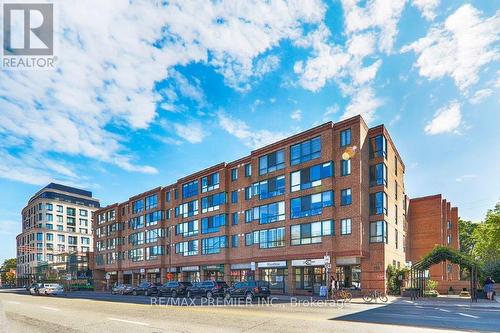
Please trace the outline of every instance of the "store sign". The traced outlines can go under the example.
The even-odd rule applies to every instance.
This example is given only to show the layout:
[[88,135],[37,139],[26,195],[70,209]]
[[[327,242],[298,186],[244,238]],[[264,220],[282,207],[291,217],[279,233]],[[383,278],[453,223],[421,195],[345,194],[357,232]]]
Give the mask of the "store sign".
[[[252,269],[252,264],[250,263],[243,263],[241,264],[231,264],[231,270],[248,270]],[[254,264],[254,269],[252,270],[255,270],[255,263]]]
[[222,270],[223,272],[224,268],[224,265],[222,264],[218,265],[208,265],[202,266],[202,269],[205,270]]
[[256,263],[255,262],[251,262],[251,270],[254,271],[256,270]]
[[274,262],[259,262],[258,265],[259,268],[271,268],[282,267],[286,267],[286,261],[278,261]]
[[141,268],[140,271],[141,274],[145,273],[145,269],[143,268]]
[[181,267],[181,271],[184,272],[200,271],[199,270],[199,266],[187,266],[185,267]]
[[309,266],[324,266],[325,264],[325,260],[323,259],[305,259],[303,260],[292,260],[292,266],[300,267]]
[[358,257],[339,257],[341,258],[336,258],[336,264],[339,265],[352,265],[359,264],[360,262],[360,258]]
[[156,269],[147,269],[147,273],[159,273],[160,271],[160,269],[158,268],[154,268]]

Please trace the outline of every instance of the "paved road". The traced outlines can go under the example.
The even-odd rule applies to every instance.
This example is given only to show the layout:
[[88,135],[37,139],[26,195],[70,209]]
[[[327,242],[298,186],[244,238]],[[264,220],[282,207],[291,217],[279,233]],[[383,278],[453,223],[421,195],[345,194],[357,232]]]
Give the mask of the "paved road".
[[[312,306],[305,304],[278,303],[271,306],[254,304],[249,306],[151,306],[149,298],[142,296],[114,296],[98,293],[76,293],[71,296],[61,297],[38,297],[20,293],[0,292],[0,331],[11,332],[121,332],[293,332],[381,332],[444,332],[425,328],[429,326],[479,330],[494,331],[500,327],[500,310],[493,312],[448,307],[441,310],[421,308],[411,305],[377,305],[349,304],[342,308],[323,304]],[[401,327],[408,324],[420,326]],[[130,299],[138,303],[129,303]],[[392,322],[397,325],[385,325]]]

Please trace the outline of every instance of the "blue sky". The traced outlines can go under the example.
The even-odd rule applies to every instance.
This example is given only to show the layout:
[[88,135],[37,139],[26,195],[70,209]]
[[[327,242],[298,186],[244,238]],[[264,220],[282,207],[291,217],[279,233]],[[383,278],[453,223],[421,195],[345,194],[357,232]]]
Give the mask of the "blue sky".
[[0,260],[15,256],[15,235],[21,230],[20,211],[30,196],[51,181],[88,188],[104,205],[120,201],[151,188],[172,183],[178,178],[222,161],[231,161],[247,154],[251,150],[329,120],[336,121],[361,113],[370,125],[386,124],[406,165],[406,190],[411,197],[441,193],[459,207],[460,217],[477,221],[500,199],[499,106],[500,73],[499,58],[500,5],[498,1],[383,0],[345,1],[272,1],[252,5],[233,2],[172,2],[168,7],[146,2],[104,1],[74,3],[56,2],[57,71],[0,71],[0,249]]

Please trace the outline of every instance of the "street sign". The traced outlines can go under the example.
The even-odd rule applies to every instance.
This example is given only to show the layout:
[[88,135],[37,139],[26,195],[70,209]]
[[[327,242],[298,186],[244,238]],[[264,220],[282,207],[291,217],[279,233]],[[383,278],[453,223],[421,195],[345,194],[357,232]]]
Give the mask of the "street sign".
[[107,280],[111,279],[110,278],[110,274],[108,273],[106,273],[105,278]]
[[324,261],[326,264],[330,264],[331,260],[330,262],[330,256],[326,255],[324,257]]

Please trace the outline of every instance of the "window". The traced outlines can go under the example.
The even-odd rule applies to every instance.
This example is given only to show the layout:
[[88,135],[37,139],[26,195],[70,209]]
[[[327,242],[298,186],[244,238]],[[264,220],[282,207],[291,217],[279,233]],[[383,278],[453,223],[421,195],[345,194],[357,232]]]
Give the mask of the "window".
[[145,209],[148,210],[152,209],[156,209],[158,205],[158,198],[157,194],[155,194],[145,198]]
[[384,192],[376,192],[378,193],[374,193],[370,194],[370,215],[376,215],[383,214],[387,215],[387,194]]
[[351,234],[352,230],[352,222],[350,218],[346,219],[341,219],[341,235],[346,235]]
[[448,221],[448,229],[452,229],[452,222],[450,221]]
[[198,195],[198,180],[195,180],[188,183],[182,185],[182,191],[183,199],[189,198],[194,196]]
[[53,241],[54,239],[54,235],[51,233],[47,233],[46,236],[46,240],[49,241]]
[[398,242],[399,244],[398,239],[398,231],[399,230],[395,229],[395,247],[397,250],[399,246]]
[[89,216],[88,215],[88,211],[86,210],[80,209],[79,212],[80,212],[80,216],[85,217]]
[[251,177],[252,173],[252,169],[251,164],[245,164],[244,168],[245,170],[245,177]]
[[397,226],[398,222],[398,207],[395,203],[394,209],[395,208],[395,223]]
[[46,218],[48,222],[52,222],[53,220],[53,214],[51,214],[47,213],[46,216]]
[[351,188],[347,188],[349,189],[345,189],[341,190],[341,204],[342,206],[346,205],[350,205],[352,202],[352,193]]
[[187,217],[194,216],[198,214],[198,200],[195,200],[182,204],[175,208],[175,217],[176,217],[180,216],[185,218]]
[[239,241],[238,236],[239,235],[232,235],[231,238],[231,247],[233,248],[237,248],[238,246]]
[[90,245],[90,238],[86,237],[81,237],[81,244],[84,245]]
[[143,228],[145,225],[144,216],[142,215],[137,217],[136,217],[129,220],[129,229],[133,229],[132,230]]
[[66,212],[67,210],[67,215],[70,216],[76,216],[76,210],[75,208],[67,207]]
[[153,243],[157,242],[159,238],[165,237],[164,230],[159,228],[158,229],[154,229],[146,230],[145,233],[145,243]]
[[203,255],[220,253],[221,249],[227,247],[227,236],[220,236],[216,237],[206,238],[202,239],[202,253]]
[[329,162],[325,163],[316,165],[296,171],[291,173],[291,192],[293,192],[319,186],[322,184],[321,180],[333,176],[333,162]]
[[46,229],[52,230],[53,228],[53,224],[46,223],[45,228],[46,226]]
[[398,160],[397,156],[394,157],[394,162],[395,174],[397,177],[398,171]]
[[141,198],[141,200],[134,201],[132,204],[132,214],[136,214],[142,212],[144,209],[144,202]]
[[233,204],[238,202],[238,191],[236,190],[234,191],[232,191],[231,194],[231,203],[233,203]]
[[159,210],[160,211],[155,211],[145,215],[145,218],[146,226],[150,226],[157,225],[159,221],[161,221],[163,217],[163,212]]
[[452,237],[453,236],[449,235],[447,237],[447,244],[450,245],[452,241]]
[[285,205],[284,200],[280,202],[270,203],[270,204],[259,206],[249,210],[245,211],[245,222],[259,221],[259,224],[265,224],[272,223],[285,220]]
[[236,181],[238,178],[238,169],[236,168],[232,169],[231,170],[231,181]]
[[284,150],[281,150],[262,156],[259,159],[259,175],[263,175],[274,171],[282,169],[285,167],[284,154]]
[[395,194],[395,198],[397,201],[398,195],[398,186],[397,181],[394,182]]
[[333,220],[327,220],[323,221],[301,224],[291,226],[291,245],[301,245],[317,243],[321,243],[323,236],[330,236],[334,234]]
[[201,219],[201,232],[202,234],[218,232],[219,231],[221,226],[225,226],[226,224],[226,214],[220,214],[214,216],[206,217]]
[[256,231],[249,233],[245,234],[245,245],[248,246],[259,244],[259,248],[272,248],[281,247],[285,246],[285,230],[284,226],[279,228],[271,229]]
[[148,260],[154,260],[158,258],[158,256],[164,255],[165,254],[165,250],[163,246],[160,246],[156,245],[158,246],[153,246],[145,248],[146,252],[146,256],[145,259]]
[[316,137],[314,138],[295,145],[292,145],[290,149],[290,161],[291,165],[296,165],[317,158],[321,157],[321,137]]
[[59,213],[63,213],[63,206],[59,205],[57,205],[57,212]]
[[75,236],[68,236],[68,244],[75,245],[77,245],[77,237]]
[[134,245],[139,245],[144,244],[144,239],[145,233],[143,232],[139,232],[137,233],[131,234],[128,236],[128,240],[129,244]]
[[318,215],[322,214],[322,209],[325,207],[333,206],[334,203],[333,198],[333,191],[325,191],[325,192],[313,194],[291,199],[291,218],[298,218]]
[[231,217],[232,223],[232,225],[238,225],[238,212],[234,212],[233,214],[232,212],[232,219]]
[[50,203],[46,203],[45,208],[47,211],[52,211],[53,209],[53,204]]
[[177,200],[178,198],[178,191],[176,187],[174,190],[174,199]]
[[58,225],[57,228],[58,231],[63,231],[64,230],[64,226],[60,225]]
[[340,133],[340,146],[343,147],[344,147],[351,144],[351,129],[345,129],[347,130],[342,130]]
[[225,204],[226,198],[226,194],[225,192],[222,192],[215,194],[205,197],[201,199],[202,209],[202,213],[204,213],[214,211],[219,209],[221,205]]
[[79,225],[82,226],[88,226],[88,220],[86,219],[79,219]]
[[76,226],[76,219],[72,217],[68,217],[66,218],[67,222],[67,225],[74,226]]
[[203,193],[220,188],[219,187],[219,174],[218,172],[202,178],[202,193]]
[[134,262],[143,261],[144,259],[144,250],[143,248],[139,248],[137,249],[129,250],[128,252],[128,256],[131,261]]
[[63,216],[59,215],[57,217],[57,223],[63,223]]
[[377,221],[375,222],[370,222],[370,242],[373,243],[386,243],[388,242],[387,233],[387,222],[385,221]]
[[198,234],[198,220],[193,220],[176,225],[176,235],[181,235],[184,237],[194,236]]
[[64,243],[65,241],[65,235],[59,234],[57,236],[59,244],[60,243]]
[[344,160],[341,160],[341,176],[346,176],[351,174],[351,159],[346,160],[342,159]]
[[253,183],[251,188],[249,188],[248,193],[249,197],[258,196],[260,200],[271,198],[279,195],[283,195],[285,192],[285,177],[286,176],[282,175],[259,182]]
[[385,164],[383,163],[378,163],[378,164],[370,166],[370,186],[388,185],[387,184],[387,168]]
[[166,194],[166,202],[170,202],[171,198],[171,194],[170,191],[167,191]]
[[378,136],[371,138],[370,137],[369,154],[370,158],[383,157],[387,157],[387,143],[386,139],[384,135],[378,135]]

